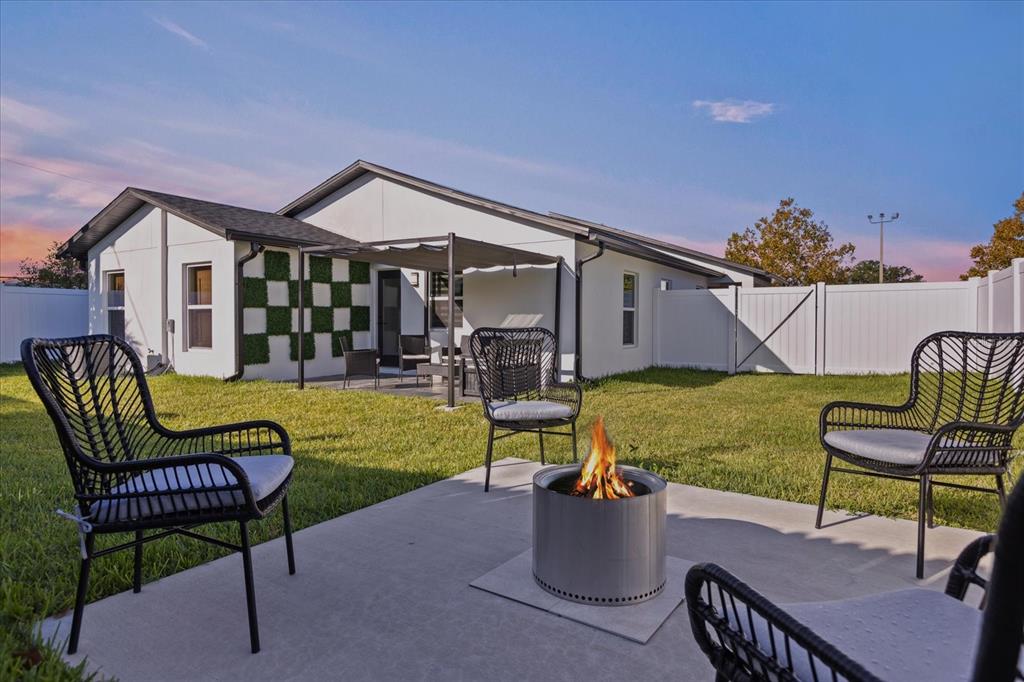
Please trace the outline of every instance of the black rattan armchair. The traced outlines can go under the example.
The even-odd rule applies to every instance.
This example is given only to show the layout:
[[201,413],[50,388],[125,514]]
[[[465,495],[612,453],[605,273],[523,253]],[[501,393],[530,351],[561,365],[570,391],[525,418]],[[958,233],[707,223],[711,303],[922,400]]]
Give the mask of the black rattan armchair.
[[[242,553],[252,653],[260,649],[248,529],[248,522],[265,517],[280,503],[283,515],[289,574],[294,574],[295,568],[287,495],[293,469],[289,437],[282,427],[271,421],[257,421],[176,432],[161,425],[155,413],[143,369],[137,355],[123,340],[107,335],[62,339],[25,339],[20,348],[25,370],[54,424],[73,483],[78,512],[76,519],[82,539],[82,559],[67,653],[76,653],[92,560],[125,549],[134,549],[133,591],[141,591],[143,544],[175,533],[202,540]],[[236,545],[196,533],[191,529],[203,523],[238,521],[242,543]],[[93,548],[96,534],[134,532],[134,541],[99,550]]]
[[[944,594],[931,589],[914,588],[844,600],[778,606],[722,568],[711,563],[692,566],[686,577],[685,599],[695,640],[711,662],[718,682],[819,681],[877,682],[903,680],[1005,682],[1024,679],[1020,669],[1024,621],[1024,486],[1017,485],[1009,500],[997,536],[984,536],[967,545],[954,564]],[[970,586],[983,589],[983,612],[963,602]],[[986,580],[978,571],[980,560],[993,549],[995,557],[990,578]]]
[[[917,482],[919,486],[918,532],[916,575],[921,579],[924,574],[925,526],[933,524],[932,486],[946,486],[997,494],[1001,504],[1005,505],[1004,477],[1010,477],[1009,462],[1013,436],[1024,420],[1024,333],[994,334],[943,331],[925,338],[912,355],[910,397],[901,407],[833,401],[820,414],[820,440],[827,453],[815,526],[820,528],[831,472],[861,474]],[[933,480],[936,475],[993,475],[996,485],[994,489]],[[833,467],[834,457],[860,468],[856,469]]]
[[[429,363],[431,359],[429,339],[425,336],[417,335],[401,335],[399,339],[400,351],[398,368],[400,381],[404,381],[404,374],[406,370],[411,369],[415,370],[418,364]],[[419,379],[418,374],[416,380],[418,385]]]
[[[557,347],[553,333],[545,328],[485,328],[476,329],[471,335],[470,346],[479,382],[480,395],[489,429],[486,457],[485,493],[488,489],[494,441],[523,432],[538,433],[541,464],[545,463],[543,435],[571,436],[574,462],[577,458],[576,421],[582,405],[582,391],[577,383],[559,383],[557,375]],[[563,426],[571,427],[569,433],[551,430]],[[510,432],[495,437],[495,429]]]
[[348,387],[351,378],[359,376],[373,378],[375,391],[379,386],[379,378],[380,358],[376,349],[353,350],[346,340],[342,337],[341,344],[345,368],[343,379],[343,387]]

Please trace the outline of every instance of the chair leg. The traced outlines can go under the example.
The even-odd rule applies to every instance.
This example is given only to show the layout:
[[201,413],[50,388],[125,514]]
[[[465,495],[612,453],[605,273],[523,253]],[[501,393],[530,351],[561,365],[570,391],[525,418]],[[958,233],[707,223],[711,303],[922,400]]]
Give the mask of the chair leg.
[[94,537],[91,533],[86,535],[85,542],[86,557],[81,561],[78,585],[67,652],[69,655],[77,653],[82,618],[89,581]]
[[134,549],[134,563],[133,586],[133,592],[137,593],[141,592],[142,580],[143,538],[144,538],[144,531],[138,529],[135,534],[136,542]]
[[1004,512],[1006,508],[1006,494],[1003,476],[1004,475],[999,474],[995,475],[997,492],[1001,508]]
[[571,425],[572,451],[573,449],[573,463],[578,462],[577,443],[577,435],[576,424],[574,420]]
[[241,543],[247,607],[251,647],[252,653],[258,653],[260,649],[258,622],[254,590],[251,553],[247,522],[243,521],[240,524]]
[[494,431],[494,425],[489,423],[489,428],[488,441],[485,462],[486,471],[485,476],[485,492],[489,492],[489,482],[491,467],[493,449]]
[[929,484],[927,505],[928,509],[927,528],[935,528],[934,515],[934,486]]
[[823,477],[815,525],[815,528],[821,529],[822,520],[826,499],[828,483],[829,483],[832,458],[831,453],[826,453],[826,460]]
[[288,497],[286,493],[282,500],[282,509],[288,565],[289,574],[294,575],[296,571],[295,566],[291,524],[288,503]]
[[545,456],[543,434],[543,430],[538,431],[540,452],[540,463],[544,465],[546,464],[545,460]]
[[928,475],[921,475],[919,493],[918,518],[917,554],[916,563],[916,577],[923,580],[924,574],[924,563],[925,533],[927,522],[927,507],[930,489],[930,483]]

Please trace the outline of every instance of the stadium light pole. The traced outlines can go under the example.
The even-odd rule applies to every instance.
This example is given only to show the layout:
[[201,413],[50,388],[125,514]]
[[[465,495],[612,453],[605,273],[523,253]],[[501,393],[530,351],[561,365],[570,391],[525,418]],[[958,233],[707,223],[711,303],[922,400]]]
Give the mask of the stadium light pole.
[[879,213],[877,221],[872,213],[867,216],[870,223],[879,225],[880,242],[879,253],[879,284],[884,283],[884,265],[883,261],[884,251],[884,225],[888,222],[894,222],[900,218],[899,211],[887,217],[885,213]]

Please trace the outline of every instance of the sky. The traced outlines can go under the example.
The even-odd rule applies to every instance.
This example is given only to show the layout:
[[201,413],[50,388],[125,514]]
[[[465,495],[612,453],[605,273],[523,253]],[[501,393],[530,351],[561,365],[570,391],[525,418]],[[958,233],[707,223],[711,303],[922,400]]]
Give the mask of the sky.
[[886,228],[885,262],[910,266],[931,280],[954,279],[968,267],[970,245],[985,241],[1024,189],[1024,2],[999,3],[409,4],[0,3],[0,274],[14,274],[20,258],[41,256],[53,240],[64,240],[129,185],[274,211],[359,157],[483,196],[543,212],[556,210],[722,255],[728,234],[751,225],[790,195],[828,224],[836,240],[856,243],[858,259],[878,258],[878,232],[866,215],[899,212],[901,220]]

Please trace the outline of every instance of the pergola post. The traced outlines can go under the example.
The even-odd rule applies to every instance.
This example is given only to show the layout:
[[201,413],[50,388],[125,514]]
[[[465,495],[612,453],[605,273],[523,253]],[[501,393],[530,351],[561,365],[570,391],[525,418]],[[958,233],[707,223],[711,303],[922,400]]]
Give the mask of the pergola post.
[[555,288],[554,327],[553,331],[555,339],[555,354],[554,363],[556,375],[561,382],[560,363],[561,354],[560,349],[561,315],[562,281],[562,271],[564,264],[564,258],[559,255],[556,265]]
[[447,267],[448,279],[448,328],[447,332],[448,356],[448,381],[447,404],[448,408],[454,408],[455,404],[454,371],[454,313],[455,309],[454,300],[455,264],[454,252],[455,244],[455,232],[449,232],[447,253],[448,261]]
[[301,246],[298,251],[298,363],[298,387],[300,390],[304,389],[304,312],[305,306],[304,293],[305,269],[304,267],[305,255],[304,251]]

